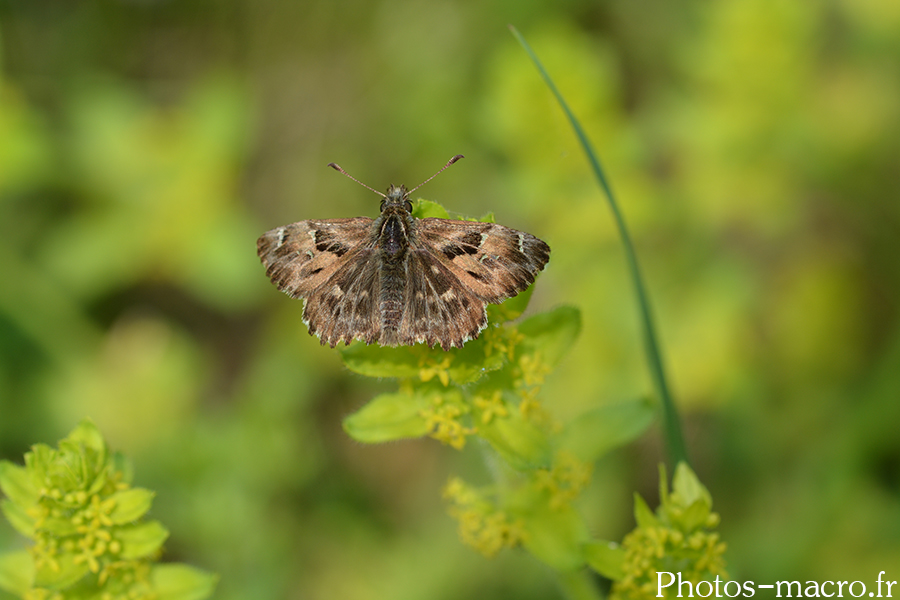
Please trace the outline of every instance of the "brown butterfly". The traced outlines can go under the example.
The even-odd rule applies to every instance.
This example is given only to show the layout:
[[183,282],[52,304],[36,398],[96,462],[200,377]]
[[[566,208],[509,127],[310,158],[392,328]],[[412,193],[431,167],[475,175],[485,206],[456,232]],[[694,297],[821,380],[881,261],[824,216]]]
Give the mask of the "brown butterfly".
[[487,324],[486,303],[498,303],[526,289],[549,260],[549,245],[533,235],[491,223],[412,217],[410,194],[462,157],[457,154],[433,176],[409,191],[403,186],[389,186],[386,195],[364,185],[333,163],[328,165],[383,197],[380,217],[302,221],[270,230],[257,239],[258,254],[270,279],[282,291],[294,298],[305,298],[303,321],[312,333],[331,346],[356,339],[385,346],[412,345],[421,342],[447,350],[477,337]]

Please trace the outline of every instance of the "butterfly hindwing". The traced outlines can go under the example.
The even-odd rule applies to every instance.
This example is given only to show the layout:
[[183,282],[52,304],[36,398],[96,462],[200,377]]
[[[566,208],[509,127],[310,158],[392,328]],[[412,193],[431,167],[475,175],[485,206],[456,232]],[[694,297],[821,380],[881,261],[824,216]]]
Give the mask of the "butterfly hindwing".
[[368,343],[378,340],[381,327],[380,311],[380,290],[377,261],[371,258],[375,251],[369,247],[361,247],[352,261],[344,263],[324,282],[306,297],[303,316],[311,334],[318,335],[322,343],[333,347],[340,342],[348,343],[354,339],[360,339]]
[[400,327],[400,339],[403,344],[422,342],[432,345],[439,343],[445,350],[452,346],[460,347],[467,341],[476,337],[487,324],[485,303],[463,285],[457,276],[433,253],[432,249],[426,248],[411,248],[407,258],[407,279],[404,317]]

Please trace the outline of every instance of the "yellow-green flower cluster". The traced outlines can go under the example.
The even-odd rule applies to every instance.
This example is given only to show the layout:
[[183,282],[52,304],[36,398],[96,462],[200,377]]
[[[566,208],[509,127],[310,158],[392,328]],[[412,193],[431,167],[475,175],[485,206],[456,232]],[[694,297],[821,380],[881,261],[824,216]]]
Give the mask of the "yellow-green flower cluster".
[[444,396],[437,396],[429,408],[421,411],[421,415],[424,419],[429,436],[458,450],[463,448],[467,437],[475,432],[474,428],[467,427],[459,420],[468,412],[468,407],[460,402],[449,401]]
[[[374,443],[428,436],[460,450],[471,436],[478,436],[504,480],[489,488],[472,488],[455,478],[444,491],[463,542],[486,556],[494,556],[503,548],[520,546],[553,568],[569,571],[583,566],[587,562],[586,544],[592,540],[586,524],[572,504],[590,480],[590,464],[597,456],[596,432],[592,427],[586,444],[580,441],[585,427],[576,428],[574,444],[539,402],[540,387],[576,341],[581,325],[579,310],[565,306],[518,321],[528,305],[529,290],[487,309],[491,324],[478,337],[462,347],[443,350],[422,345],[388,348],[356,344],[340,351],[345,365],[352,371],[370,377],[398,379],[399,391],[381,394],[343,421],[344,430],[359,442]],[[602,570],[606,563],[621,564],[619,553],[606,558],[598,545],[591,550],[591,565]],[[605,422],[602,414],[587,420]],[[625,427],[634,436],[641,429]],[[630,420],[618,418],[619,428]]]
[[27,552],[0,555],[0,574],[15,564],[20,575],[15,581],[0,579],[0,586],[27,600],[98,598],[104,600],[151,600],[159,596],[152,580],[168,577],[203,597],[205,592],[211,593],[216,578],[184,566],[155,567],[153,563],[169,533],[158,522],[141,520],[152,504],[153,492],[129,486],[129,469],[123,457],[110,454],[98,430],[89,422],[83,422],[55,449],[38,444],[25,457],[25,468],[4,461],[0,462],[0,487],[8,498],[2,502],[3,513],[17,530],[35,542]]
[[493,503],[458,478],[452,478],[444,490],[444,497],[452,503],[449,513],[458,521],[460,538],[466,544],[487,557],[494,557],[501,549],[519,546],[525,535],[521,522],[512,519],[502,510],[497,509]]
[[516,393],[519,397],[519,411],[523,418],[541,426],[553,427],[553,420],[544,408],[539,399],[540,390],[548,375],[552,372],[552,368],[544,359],[540,350],[521,355],[514,369],[514,380],[513,385]]
[[146,580],[149,560],[158,552],[168,533],[157,523],[136,523],[151,506],[153,492],[130,487],[125,480],[125,473],[115,457],[110,455],[93,424],[84,423],[55,449],[39,444],[26,456],[26,468],[17,467],[8,462],[3,465],[2,484],[10,499],[4,503],[4,511],[18,528],[36,542],[30,549],[35,573],[33,585],[26,595],[30,598],[52,597],[73,586],[90,582],[109,597],[152,598]]
[[[682,463],[677,466],[671,495],[667,493],[664,471],[661,476],[661,504],[654,515],[640,497],[636,495],[635,510],[638,527],[626,536],[622,545],[625,552],[623,567],[624,576],[614,583],[610,600],[640,600],[658,597],[658,573],[680,573],[681,580],[696,583],[702,580],[728,579],[723,556],[726,546],[713,529],[719,524],[719,516],[711,511],[711,497],[687,466]],[[678,591],[673,587],[663,589],[664,597],[674,596]]]
[[519,365],[521,374],[521,385],[525,387],[541,386],[545,381],[547,375],[553,370],[542,359],[540,351],[533,354],[522,356],[519,361]]
[[453,356],[448,354],[437,360],[433,354],[428,353],[421,356],[419,363],[419,377],[422,382],[428,382],[436,377],[444,387],[449,386],[450,378],[448,370],[453,361]]
[[515,355],[515,351],[517,344],[525,339],[525,336],[520,333],[514,326],[510,325],[500,326],[492,325],[485,329],[481,334],[485,339],[485,354],[489,356],[495,353],[502,354],[506,361],[512,361]]
[[472,402],[479,415],[479,421],[483,424],[489,424],[495,417],[502,418],[509,416],[509,412],[503,401],[501,390],[496,390],[489,396],[476,395]]
[[550,493],[549,507],[553,509],[558,509],[572,502],[590,481],[592,472],[592,465],[578,460],[574,455],[566,451],[559,451],[556,456],[553,466],[549,469],[540,469],[535,472],[535,481],[538,488]]
[[[620,600],[634,600],[656,598],[658,591],[657,572],[680,573],[683,580],[696,583],[702,580],[711,580],[717,575],[723,578],[727,577],[723,557],[725,544],[719,541],[718,532],[699,531],[687,536],[681,531],[665,527],[637,528],[627,535],[622,543],[625,553],[624,568],[625,576],[614,584],[612,598]],[[664,598],[669,593],[669,589],[663,589]]]

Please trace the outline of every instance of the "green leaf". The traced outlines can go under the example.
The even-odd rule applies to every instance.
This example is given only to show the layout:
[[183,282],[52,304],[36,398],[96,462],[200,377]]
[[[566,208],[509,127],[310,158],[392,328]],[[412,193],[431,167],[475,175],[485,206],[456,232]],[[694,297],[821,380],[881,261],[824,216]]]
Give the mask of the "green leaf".
[[32,587],[35,575],[35,571],[33,559],[27,550],[0,554],[0,589],[4,590],[19,597],[24,597],[25,593]]
[[13,502],[25,508],[29,507],[36,503],[40,497],[39,492],[35,485],[31,475],[26,468],[19,466],[7,461],[0,461],[0,490]]
[[518,515],[523,521],[527,533],[522,545],[537,558],[556,570],[565,571],[576,569],[584,564],[582,548],[588,537],[585,523],[577,512],[570,505],[555,509],[544,506],[537,510]]
[[635,492],[634,497],[634,514],[638,527],[647,528],[660,527],[660,522],[640,495]]
[[109,516],[112,521],[117,525],[125,524],[136,520],[143,516],[150,508],[155,494],[154,492],[141,488],[134,488],[118,492],[109,497],[115,501],[115,507]]
[[581,415],[568,423],[560,437],[562,447],[570,451],[581,460],[588,462],[594,461],[612,449],[624,445],[639,436],[651,423],[655,414],[655,407],[648,399],[640,399],[597,408]]
[[533,424],[521,417],[519,411],[513,411],[506,417],[499,417],[492,419],[488,424],[478,424],[478,433],[484,439],[514,468],[521,470],[525,470],[537,468],[548,468],[553,460],[549,442],[544,432]]
[[341,349],[340,354],[347,368],[362,375],[379,378],[384,377],[407,378],[418,377],[421,369],[422,351],[416,346],[402,346],[394,348],[354,343],[348,347]]
[[0,508],[6,518],[17,531],[28,538],[34,538],[35,532],[35,522],[33,518],[27,514],[26,508],[7,499],[0,502]]
[[712,508],[712,500],[708,491],[685,462],[680,462],[676,467],[675,474],[673,478],[673,489],[672,491],[673,501],[684,507],[690,506],[697,501],[702,501],[707,506],[707,510]]
[[114,471],[121,475],[121,483],[131,484],[133,480],[134,471],[132,462],[122,453],[118,451],[111,454],[111,464]]
[[46,482],[49,475],[49,472],[58,454],[55,450],[44,444],[34,444],[30,452],[25,453],[25,468],[30,474],[34,481]]
[[444,207],[437,203],[429,200],[419,199],[416,203],[411,214],[416,218],[437,218],[448,219],[449,217],[448,213]]
[[517,330],[526,337],[520,344],[522,354],[535,354],[539,353],[543,364],[550,368],[555,367],[568,350],[572,347],[580,332],[581,324],[580,312],[577,308],[569,306],[562,306],[553,310],[535,315],[525,320],[517,326]]
[[378,396],[355,413],[344,419],[343,428],[353,439],[365,443],[378,443],[400,439],[420,437],[428,433],[426,420],[420,413],[428,404],[428,400],[419,394],[387,393]]
[[623,565],[625,557],[625,550],[614,543],[607,541],[593,541],[583,545],[583,551],[587,565],[600,574],[612,580],[620,580],[625,576]]
[[145,523],[117,528],[114,533],[114,537],[122,543],[121,558],[126,559],[142,558],[154,554],[162,545],[169,535],[168,531],[157,521],[151,521]]
[[71,518],[63,517],[48,517],[42,520],[42,528],[57,538],[78,534],[78,526]]
[[685,532],[693,532],[705,525],[710,514],[710,507],[705,501],[698,499],[693,503],[682,513],[678,519],[678,529]]
[[105,455],[106,449],[106,444],[101,433],[94,423],[88,419],[83,419],[70,433],[64,441],[69,441],[77,443],[81,443],[85,446]]
[[527,308],[531,298],[535,285],[532,284],[522,292],[513,297],[508,299],[497,305],[493,304],[487,306],[489,323],[502,323],[514,320],[521,316]]
[[34,586],[60,590],[68,587],[82,579],[89,571],[89,566],[86,561],[76,561],[76,554],[71,551],[58,553],[55,557],[55,565],[45,564],[36,571],[34,578]]
[[485,354],[486,340],[483,336],[465,344],[463,348],[449,350],[454,357],[447,371],[451,380],[458,385],[465,385],[477,381],[489,372],[498,370],[504,365],[506,358],[504,354],[497,352],[493,352],[489,355]]
[[455,383],[462,385],[476,381],[489,371],[498,369],[503,365],[504,357],[498,353],[486,357],[484,338],[468,342],[463,348],[453,348],[447,351],[420,344],[413,346],[385,347],[357,343],[339,351],[347,369],[366,376],[382,378],[387,377],[420,379],[422,374],[430,370],[446,370],[448,378]]
[[157,565],[152,568],[150,577],[158,600],[202,600],[211,596],[218,581],[218,576],[183,564],[167,564],[163,565]]

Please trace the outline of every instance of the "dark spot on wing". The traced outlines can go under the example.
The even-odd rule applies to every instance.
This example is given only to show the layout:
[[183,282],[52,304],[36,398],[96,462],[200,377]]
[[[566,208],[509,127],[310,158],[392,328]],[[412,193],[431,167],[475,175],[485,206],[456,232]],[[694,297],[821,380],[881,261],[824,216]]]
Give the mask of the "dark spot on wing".
[[474,254],[481,245],[482,243],[482,234],[476,231],[472,231],[459,238],[460,243],[467,247],[465,251],[469,254]]
[[368,293],[361,293],[356,299],[354,306],[354,313],[359,317],[365,318],[371,313],[372,307],[372,303],[371,298]]
[[448,259],[453,260],[457,256],[464,254],[471,254],[475,252],[474,248],[470,251],[469,247],[465,249],[457,244],[451,244],[444,246],[441,250],[442,252]]
[[342,293],[346,293],[356,280],[356,278],[358,275],[358,270],[356,274],[345,274],[335,282],[335,283],[341,291]]
[[482,243],[483,239],[481,233],[473,231],[464,235],[457,239],[457,243],[450,243],[442,247],[441,250],[446,257],[451,260],[458,256],[465,254],[472,255],[477,254]]
[[326,250],[328,246],[330,241],[334,239],[334,234],[326,230],[320,229],[315,231],[314,236],[314,240],[317,250],[321,252]]
[[309,275],[313,275],[317,274],[323,270],[323,268],[321,267],[316,269],[315,269],[310,272]]
[[339,257],[343,256],[350,248],[336,239],[336,235],[332,232],[320,229],[315,232],[314,237],[315,247],[318,252],[329,252],[334,254]]
[[460,315],[462,311],[460,302],[458,298],[452,298],[446,301],[446,306],[450,315],[455,317]]
[[449,273],[443,271],[439,273],[431,273],[431,280],[433,288],[436,294],[441,295],[453,286],[453,282]]

